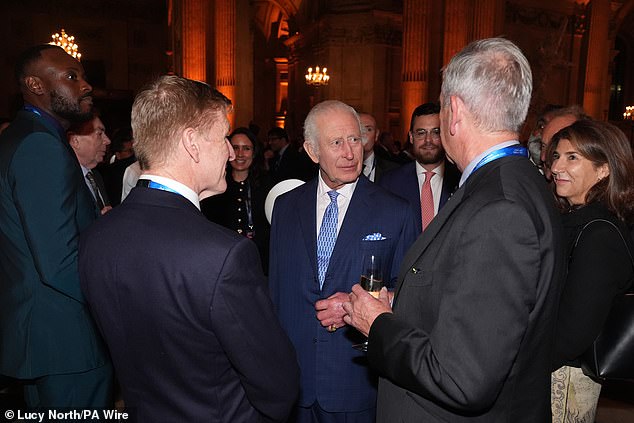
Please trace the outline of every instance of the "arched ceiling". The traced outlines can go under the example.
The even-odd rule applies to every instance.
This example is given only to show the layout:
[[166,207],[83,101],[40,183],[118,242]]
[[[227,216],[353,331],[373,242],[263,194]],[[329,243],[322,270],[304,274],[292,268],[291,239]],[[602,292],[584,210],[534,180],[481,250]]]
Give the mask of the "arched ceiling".
[[254,17],[256,27],[260,30],[267,40],[274,38],[281,38],[289,35],[289,19],[292,19],[298,12],[301,0],[254,0],[250,3],[254,6]]

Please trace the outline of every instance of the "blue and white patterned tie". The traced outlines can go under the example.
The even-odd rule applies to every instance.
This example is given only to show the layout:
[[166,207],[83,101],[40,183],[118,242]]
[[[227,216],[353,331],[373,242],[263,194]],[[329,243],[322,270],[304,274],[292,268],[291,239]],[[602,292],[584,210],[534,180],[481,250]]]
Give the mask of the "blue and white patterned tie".
[[336,242],[337,234],[338,212],[337,197],[339,194],[336,190],[332,190],[327,193],[331,200],[325,211],[317,240],[317,260],[320,289],[322,289],[330,258]]

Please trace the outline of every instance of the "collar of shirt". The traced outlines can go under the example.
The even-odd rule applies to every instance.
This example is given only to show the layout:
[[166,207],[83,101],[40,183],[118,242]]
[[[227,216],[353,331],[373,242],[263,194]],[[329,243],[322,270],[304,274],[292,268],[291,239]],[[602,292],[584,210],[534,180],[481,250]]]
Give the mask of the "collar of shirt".
[[[444,159],[438,166],[433,169],[434,175],[430,182],[432,191],[432,195],[434,202],[434,209],[436,215],[439,209],[440,203],[440,199],[442,191],[442,185],[444,176],[445,164]],[[418,188],[419,196],[426,177],[424,173],[426,171],[423,167],[419,162],[415,162],[417,176],[418,182]]]
[[200,210],[200,203],[198,195],[189,187],[175,180],[169,178],[148,174],[142,174],[138,179],[147,179],[163,185],[175,191],[184,197]]
[[279,157],[281,158],[282,156],[289,147],[290,146],[290,142],[289,144],[287,144],[280,149],[278,153]]
[[473,170],[482,159],[487,155],[497,150],[513,145],[519,144],[519,140],[509,140],[493,146],[474,158],[465,168],[463,172],[459,184],[460,188],[468,178],[473,171]]
[[[321,225],[326,208],[331,202],[330,197],[327,193],[332,190],[324,181],[320,171],[318,178],[316,209],[316,216],[317,220],[316,231],[318,236]],[[337,198],[338,214],[337,234],[340,229],[358,181],[358,178],[355,182],[343,185],[343,186],[336,190],[339,194]]]
[[375,155],[373,151],[372,151],[368,157],[364,160],[363,165],[363,172],[366,177],[373,181],[373,174],[375,170]]

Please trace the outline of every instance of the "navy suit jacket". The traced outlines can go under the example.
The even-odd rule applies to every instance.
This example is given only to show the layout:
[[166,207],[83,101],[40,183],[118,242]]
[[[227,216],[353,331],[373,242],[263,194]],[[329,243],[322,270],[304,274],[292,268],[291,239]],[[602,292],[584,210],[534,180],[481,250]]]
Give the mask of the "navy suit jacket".
[[[276,199],[272,221],[269,277],[272,296],[282,324],[296,348],[301,372],[299,406],[310,406],[317,400],[324,411],[332,412],[355,412],[374,407],[376,395],[376,376],[368,369],[365,354],[353,349],[352,345],[365,340],[354,328],[346,326],[330,334],[316,318],[315,303],[338,292],[350,292],[353,285],[360,280],[363,251],[369,248],[381,249],[387,262],[386,272],[395,278],[404,253],[415,238],[414,219],[410,209],[404,200],[388,192],[361,176],[358,181],[336,241],[326,274],[322,291],[319,287],[316,259],[316,201],[318,177]],[[380,233],[387,239],[383,241],[362,241],[365,235]]]
[[142,422],[252,422],[285,420],[297,398],[299,372],[293,349],[274,313],[256,247],[250,240],[207,220],[193,204],[179,194],[137,186],[121,205],[100,218],[81,238],[79,256],[81,284],[96,321],[110,350],[125,402]]
[[46,375],[87,371],[102,366],[109,361],[106,349],[90,316],[81,292],[77,264],[78,234],[97,217],[97,210],[74,153],[58,128],[41,116],[29,111],[20,111],[13,122],[0,136],[0,374],[23,379],[31,379]]
[[[379,185],[407,200],[412,208],[416,218],[416,226],[418,233],[422,233],[422,224],[420,200],[420,191],[416,169],[416,162],[412,161],[403,165],[384,174],[382,178],[378,181]],[[457,189],[461,174],[459,170],[452,164],[445,160],[445,169],[440,200],[439,209],[443,207],[453,192]]]

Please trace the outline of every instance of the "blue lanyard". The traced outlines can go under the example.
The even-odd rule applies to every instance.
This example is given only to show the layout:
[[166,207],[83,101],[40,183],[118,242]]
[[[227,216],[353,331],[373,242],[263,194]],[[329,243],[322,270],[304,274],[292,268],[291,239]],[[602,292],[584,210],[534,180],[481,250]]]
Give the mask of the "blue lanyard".
[[25,110],[33,113],[47,121],[54,126],[58,132],[62,140],[66,140],[66,131],[62,126],[59,121],[58,121],[53,117],[49,114],[44,111],[39,109],[36,107],[29,104],[25,104],[23,108]]
[[36,114],[37,115],[41,117],[42,115],[40,111],[36,108],[32,106],[28,105],[25,105],[24,108],[26,110]]
[[528,157],[528,151],[525,147],[518,145],[513,145],[500,149],[496,150],[488,154],[480,160],[471,173],[472,174],[481,167],[497,159],[508,156],[521,156]]
[[154,181],[149,181],[148,185],[148,188],[157,189],[165,191],[174,193],[180,195],[182,195],[180,193],[175,190],[164,185],[156,182]]

